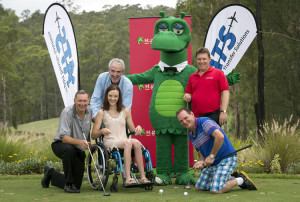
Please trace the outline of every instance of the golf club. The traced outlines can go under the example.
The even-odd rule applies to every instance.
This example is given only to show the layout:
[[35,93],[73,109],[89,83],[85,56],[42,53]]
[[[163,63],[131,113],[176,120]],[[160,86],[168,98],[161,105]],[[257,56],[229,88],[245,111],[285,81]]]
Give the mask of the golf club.
[[[89,153],[92,159],[93,163],[94,164],[97,175],[102,187],[104,192],[104,196],[110,196],[110,194],[106,192],[101,179],[99,172],[97,168],[96,163],[94,160],[92,153],[89,147],[88,146]],[[84,133],[83,132],[82,130],[82,134],[85,140],[86,142],[87,140]]]
[[[235,151],[225,155],[216,159],[215,158],[215,162],[217,160],[219,160],[233,154],[238,152],[247,148],[252,147],[251,143],[250,145],[248,145],[239,149]],[[177,174],[180,175],[186,173],[186,171],[184,172]],[[193,168],[192,168],[187,171],[188,172],[194,170]],[[207,167],[206,165],[204,168]]]
[[[187,166],[188,170],[187,172],[188,174],[188,184],[187,184],[183,187],[186,189],[190,189],[191,187],[190,188],[189,174],[189,129],[187,129],[187,144],[188,152],[187,150],[188,154],[188,168]],[[188,110],[188,102],[186,102],[186,107]]]

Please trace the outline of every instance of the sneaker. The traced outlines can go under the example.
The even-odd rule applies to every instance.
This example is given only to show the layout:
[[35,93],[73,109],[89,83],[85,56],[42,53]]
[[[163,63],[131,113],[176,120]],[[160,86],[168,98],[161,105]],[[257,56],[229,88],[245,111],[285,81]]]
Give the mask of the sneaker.
[[49,188],[49,186],[51,178],[51,173],[54,169],[54,168],[48,165],[46,165],[44,169],[44,175],[41,181],[41,184],[43,188]]
[[67,185],[67,183],[64,187],[64,191],[68,193],[80,193],[80,190],[76,188],[77,187],[73,184],[71,184]]
[[253,182],[244,171],[240,171],[238,175],[238,177],[242,177],[244,181],[242,185],[238,185],[243,189],[256,190],[257,190],[256,186]]

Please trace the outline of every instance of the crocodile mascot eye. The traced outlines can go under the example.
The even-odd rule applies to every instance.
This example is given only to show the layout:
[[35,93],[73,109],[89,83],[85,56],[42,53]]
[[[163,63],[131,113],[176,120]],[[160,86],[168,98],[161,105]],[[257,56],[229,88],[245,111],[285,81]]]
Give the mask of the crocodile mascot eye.
[[181,35],[184,31],[184,26],[182,24],[176,23],[173,27],[173,32],[177,35]]
[[160,32],[164,31],[168,31],[168,27],[167,24],[163,23],[162,23],[157,26],[157,27],[159,31]]

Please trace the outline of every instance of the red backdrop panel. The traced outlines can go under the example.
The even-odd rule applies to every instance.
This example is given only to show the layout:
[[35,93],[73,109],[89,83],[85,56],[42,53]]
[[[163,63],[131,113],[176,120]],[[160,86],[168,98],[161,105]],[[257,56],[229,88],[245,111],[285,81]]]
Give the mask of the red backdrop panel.
[[[154,32],[154,28],[156,21],[160,19],[160,17],[152,17],[150,18],[132,18],[129,20],[130,38],[130,74],[142,73],[152,68],[156,64],[160,61],[160,51],[151,49],[151,44]],[[141,125],[144,129],[146,133],[142,136],[135,136],[135,138],[141,141],[144,146],[148,146],[148,149],[150,153],[153,167],[156,167],[156,141],[155,132],[151,125],[149,118],[149,109],[150,101],[152,93],[153,84],[146,84],[139,88],[139,87],[135,85],[133,91],[133,103],[131,108],[133,119],[135,125]],[[193,152],[192,145],[190,142],[189,145],[190,166],[194,165],[193,164]],[[189,46],[188,51],[188,63],[192,65],[191,54],[191,46]],[[187,22],[191,28],[191,18],[192,17],[188,16],[184,18]]]

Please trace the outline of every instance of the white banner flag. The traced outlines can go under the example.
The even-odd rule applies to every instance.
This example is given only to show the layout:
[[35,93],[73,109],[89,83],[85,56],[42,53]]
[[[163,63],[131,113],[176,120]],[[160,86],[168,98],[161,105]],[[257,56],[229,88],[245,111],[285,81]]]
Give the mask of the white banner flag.
[[43,35],[45,39],[51,59],[56,76],[65,106],[68,106],[74,104],[74,96],[78,90],[79,74],[77,50],[76,42],[72,24],[68,14],[64,7],[57,3],[55,3],[50,5],[45,14],[44,20]]
[[225,75],[229,74],[236,66],[250,45],[257,34],[257,28],[255,19],[251,11],[247,8],[243,6],[239,5],[232,5],[225,7],[218,12],[212,20],[206,35],[204,47],[208,48],[211,54],[210,66],[220,69],[224,72]]

